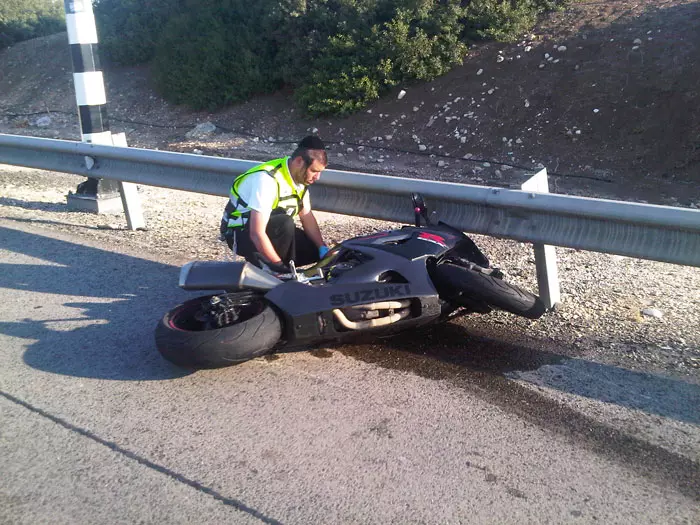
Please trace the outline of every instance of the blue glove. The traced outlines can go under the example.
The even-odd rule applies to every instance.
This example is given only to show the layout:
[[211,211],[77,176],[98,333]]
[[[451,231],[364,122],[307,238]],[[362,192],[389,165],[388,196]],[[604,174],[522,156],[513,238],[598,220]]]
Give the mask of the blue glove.
[[318,248],[319,254],[319,258],[322,259],[324,258],[327,253],[328,253],[329,249],[326,245],[322,245],[322,246]]

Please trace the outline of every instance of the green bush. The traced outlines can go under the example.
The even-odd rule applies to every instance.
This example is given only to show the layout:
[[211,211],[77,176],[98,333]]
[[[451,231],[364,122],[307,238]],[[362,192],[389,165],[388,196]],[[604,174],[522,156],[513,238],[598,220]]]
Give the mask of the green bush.
[[[416,80],[430,80],[445,73],[461,62],[468,48],[460,39],[464,10],[459,1],[407,0],[387,0],[380,2],[341,1],[342,8],[347,14],[334,27],[328,20],[334,5],[319,2],[304,21],[310,34],[314,34],[319,42],[318,50],[306,50],[310,74],[301,76],[297,85],[297,99],[310,115],[350,113],[365,106],[399,83]],[[323,30],[336,32],[324,38],[318,38]]]
[[165,97],[174,102],[187,104],[198,109],[211,109],[227,104],[245,100],[258,93],[271,92],[281,87],[281,81],[272,64],[273,55],[263,22],[273,0],[258,0],[251,2],[241,0],[197,1],[191,0],[193,4],[187,13],[172,18],[165,27],[158,43],[154,64],[155,79]]
[[431,80],[461,63],[468,50],[468,42],[475,39],[513,40],[528,30],[542,11],[555,8],[567,0],[181,0],[98,0],[96,9],[100,23],[102,41],[109,57],[121,63],[143,62],[152,58],[156,81],[164,95],[171,101],[207,109],[245,100],[255,94],[273,91],[284,85],[291,87],[299,103],[309,115],[348,114],[362,108],[400,83]]
[[96,0],[94,4],[94,11],[102,56],[108,61],[122,65],[132,65],[147,62],[153,58],[160,35],[163,28],[170,18],[181,11],[183,0]]
[[63,2],[55,2],[51,0],[1,0],[0,5],[0,50],[16,42],[60,32],[65,30],[65,16]]

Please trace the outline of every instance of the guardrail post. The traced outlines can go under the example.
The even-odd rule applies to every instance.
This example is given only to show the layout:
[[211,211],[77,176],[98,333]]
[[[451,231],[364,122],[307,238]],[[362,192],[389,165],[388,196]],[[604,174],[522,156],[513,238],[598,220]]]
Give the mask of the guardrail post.
[[[551,308],[561,300],[556,257],[555,247],[550,245],[538,244],[533,244],[534,251],[539,292],[540,297],[547,308]],[[521,190],[536,193],[549,193],[548,179],[546,169],[542,169],[521,185]]]
[[[73,67],[75,93],[81,130],[81,141],[91,143],[113,145],[106,110],[106,93],[97,50],[98,41],[92,5],[92,0],[64,0],[67,30]],[[119,187],[117,181],[88,177],[88,180],[78,185],[76,193],[68,193],[68,208],[105,213],[121,213],[121,202],[117,194]],[[85,162],[88,169],[92,168],[94,160],[86,156]]]
[[[143,216],[139,194],[137,185],[135,184],[122,181],[118,181],[122,203],[127,221],[127,226],[130,230],[145,229],[145,221]],[[128,147],[125,133],[112,134],[113,146]]]

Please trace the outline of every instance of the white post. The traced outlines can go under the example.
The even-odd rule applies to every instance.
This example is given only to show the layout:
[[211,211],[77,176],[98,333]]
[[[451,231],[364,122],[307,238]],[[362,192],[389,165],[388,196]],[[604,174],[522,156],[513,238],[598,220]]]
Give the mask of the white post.
[[[119,186],[122,204],[125,212],[127,222],[127,226],[130,230],[145,229],[145,222],[142,211],[140,199],[138,192],[138,188],[136,184],[119,181]],[[112,141],[114,146],[124,147],[128,147],[125,133],[112,134]]]
[[[540,298],[548,309],[561,301],[555,247],[550,245],[537,244],[533,244],[534,251],[539,292]],[[548,179],[546,169],[541,170],[521,185],[521,190],[536,193],[549,193]]]

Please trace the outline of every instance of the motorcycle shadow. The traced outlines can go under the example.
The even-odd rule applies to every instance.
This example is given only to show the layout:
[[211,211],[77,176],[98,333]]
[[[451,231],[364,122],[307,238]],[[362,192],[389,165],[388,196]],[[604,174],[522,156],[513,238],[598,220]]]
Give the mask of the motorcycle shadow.
[[429,379],[450,380],[461,387],[478,392],[505,406],[519,407],[523,398],[529,398],[541,405],[548,405],[548,400],[527,384],[563,394],[578,396],[595,401],[664,417],[685,423],[700,424],[700,413],[695,408],[700,405],[700,386],[674,378],[630,370],[620,367],[585,359],[574,351],[566,354],[547,350],[554,344],[523,336],[523,344],[516,344],[476,334],[474,330],[457,322],[450,322],[379,340],[358,340],[338,347],[338,351],[349,357],[388,368],[416,374]]

